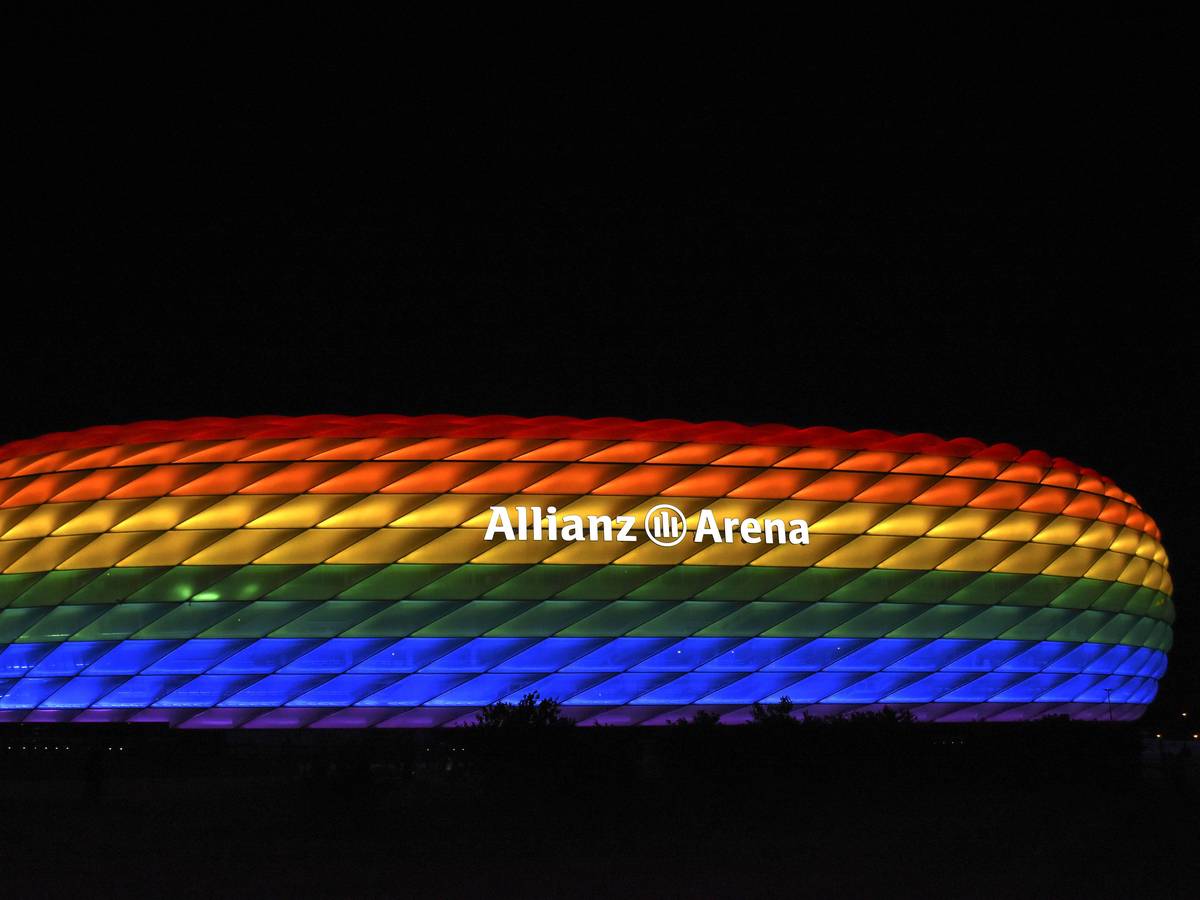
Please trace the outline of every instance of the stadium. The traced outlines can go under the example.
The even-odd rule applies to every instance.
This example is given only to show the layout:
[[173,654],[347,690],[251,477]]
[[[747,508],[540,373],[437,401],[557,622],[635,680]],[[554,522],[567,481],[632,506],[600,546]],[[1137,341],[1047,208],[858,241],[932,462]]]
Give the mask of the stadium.
[[[420,728],[468,723],[486,705],[539,692],[581,724],[663,724],[707,709],[731,724],[748,719],[753,705],[790,698],[799,714],[826,715],[891,707],[937,722],[1016,721],[1063,714],[1074,719],[1136,720],[1154,697],[1172,639],[1172,587],[1159,529],[1132,496],[1099,473],[1041,452],[930,435],[655,420],[434,416],[272,417],[157,421],[53,434],[0,447],[0,722],[157,723],[190,728]],[[763,540],[762,522],[785,522],[794,540]],[[588,531],[584,523],[606,520],[619,526]]]

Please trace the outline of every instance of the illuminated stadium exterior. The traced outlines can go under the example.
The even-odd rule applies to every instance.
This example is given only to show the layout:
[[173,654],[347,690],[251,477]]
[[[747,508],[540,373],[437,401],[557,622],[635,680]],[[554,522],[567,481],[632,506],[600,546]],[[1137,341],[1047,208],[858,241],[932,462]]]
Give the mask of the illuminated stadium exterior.
[[800,711],[825,715],[890,706],[930,721],[1020,720],[1058,713],[1081,719],[1135,720],[1154,696],[1172,638],[1171,582],[1158,528],[1131,496],[1097,473],[1036,451],[935,436],[658,420],[429,416],[313,416],[152,422],[51,435],[0,447],[0,722],[163,722],[186,727],[423,727],[469,722],[481,706],[538,691],[581,723],[660,724],[708,709],[735,723],[749,718],[751,704],[789,697]]

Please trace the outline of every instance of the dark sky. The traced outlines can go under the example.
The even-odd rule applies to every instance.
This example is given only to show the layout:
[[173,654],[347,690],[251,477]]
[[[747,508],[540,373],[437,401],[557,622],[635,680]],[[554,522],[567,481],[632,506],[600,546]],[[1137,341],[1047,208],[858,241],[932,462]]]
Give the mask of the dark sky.
[[3,362],[6,389],[0,441],[95,424],[199,415],[446,412],[674,417],[935,432],[1040,448],[1101,470],[1139,498],[1165,531],[1182,618],[1168,691],[1194,690],[1200,645],[1192,593],[1196,579],[1198,251],[1196,149],[1186,127],[1198,100],[1168,68],[1083,72],[1068,65],[945,68],[918,59],[895,65],[796,65],[773,77],[607,75],[569,86],[553,73],[529,81],[482,69],[458,74],[381,65],[282,64],[232,74],[220,57],[203,66],[119,65],[99,55],[29,71],[6,122],[13,157],[5,206],[11,232]]

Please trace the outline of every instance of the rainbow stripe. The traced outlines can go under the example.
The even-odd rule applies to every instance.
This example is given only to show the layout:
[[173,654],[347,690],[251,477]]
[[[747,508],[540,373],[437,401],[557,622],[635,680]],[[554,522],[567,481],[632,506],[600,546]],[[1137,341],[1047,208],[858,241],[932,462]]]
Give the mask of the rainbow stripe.
[[[1133,497],[1090,469],[1010,446],[872,431],[611,419],[321,416],[151,422],[53,435],[0,447],[0,721],[133,721],[221,727],[431,726],[466,721],[484,704],[538,690],[584,722],[661,723],[707,707],[737,722],[753,703],[785,696],[814,714],[892,705],[929,720],[1022,719],[1057,712],[1080,718],[1136,719],[1154,695],[1171,641],[1172,587],[1158,528]],[[695,521],[702,507],[724,517],[806,519],[812,536],[808,545],[742,543],[656,545],[640,531],[647,509],[667,501]],[[635,516],[637,543],[485,541],[484,530],[493,506],[557,507],[559,514]]]

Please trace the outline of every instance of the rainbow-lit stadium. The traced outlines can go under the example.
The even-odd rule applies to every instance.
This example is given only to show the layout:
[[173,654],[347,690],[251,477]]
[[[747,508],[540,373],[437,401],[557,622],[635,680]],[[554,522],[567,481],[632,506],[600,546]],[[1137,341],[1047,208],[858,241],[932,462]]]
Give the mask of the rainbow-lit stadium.
[[[1135,720],[1154,697],[1172,639],[1172,586],[1158,528],[1131,495],[1094,471],[1040,452],[932,435],[654,420],[432,416],[317,416],[157,421],[55,434],[0,447],[0,722],[160,722],[180,727],[293,728],[429,727],[470,722],[482,706],[537,691],[581,724],[661,724],[709,709],[731,723],[748,719],[753,703],[790,698],[798,713],[824,715],[892,707],[927,721],[1006,721],[1064,714],[1076,719]],[[673,542],[651,539],[648,512],[665,504],[682,516]],[[551,515],[557,523],[615,521],[627,534],[549,532]],[[694,540],[705,518],[755,525],[724,531],[720,540]],[[548,526],[533,540],[493,527],[498,520]],[[761,540],[763,522],[781,521],[774,540]]]

